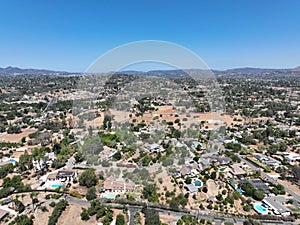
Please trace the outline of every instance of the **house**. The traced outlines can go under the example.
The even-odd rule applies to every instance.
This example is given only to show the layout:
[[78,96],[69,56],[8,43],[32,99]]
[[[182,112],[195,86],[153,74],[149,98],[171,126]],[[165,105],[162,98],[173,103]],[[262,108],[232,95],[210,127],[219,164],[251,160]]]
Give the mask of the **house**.
[[72,181],[77,178],[78,175],[76,170],[60,170],[55,173],[50,174],[47,176],[47,180],[52,181],[58,180],[63,182],[66,181]]
[[264,191],[267,195],[268,194],[270,193],[269,189],[269,185],[263,181],[259,179],[254,179],[256,180],[249,180],[249,181],[256,189],[260,189]]
[[233,137],[233,139],[227,136],[223,137],[223,144],[234,143],[238,143],[238,141],[236,141]]
[[260,161],[268,161],[269,159],[267,156],[260,154],[256,155],[255,154],[255,158]]
[[296,153],[290,152],[292,153],[284,153],[282,154],[283,158],[290,162],[300,161],[300,155]]
[[191,177],[198,175],[199,173],[199,166],[195,163],[193,163],[189,165],[185,165],[181,168],[180,172],[183,177],[188,176],[193,176]]
[[200,158],[199,161],[199,167],[200,165],[202,169],[204,169],[210,166],[211,164],[209,160],[210,159]]
[[217,162],[217,164],[221,165],[225,165],[231,163],[232,159],[228,157],[215,157],[215,160],[213,160]]
[[161,146],[155,143],[153,144],[151,144],[145,147],[146,149],[147,150],[151,152],[152,153],[154,153],[163,152],[164,150]]
[[15,150],[18,152],[24,152],[28,150],[26,147],[20,147]]
[[205,148],[201,143],[197,141],[193,141],[191,147],[192,149],[197,150],[205,150]]
[[263,163],[264,165],[269,166],[273,168],[276,168],[282,164],[277,160],[271,157],[266,156],[261,154],[257,155],[255,155],[255,158]]
[[36,160],[32,159],[32,162],[33,168],[35,172],[44,170],[45,168],[45,164],[43,159],[38,159]]
[[116,180],[116,179],[112,177],[108,177],[104,182],[104,186],[103,187],[105,191],[112,192],[124,193],[125,192],[134,191],[136,186],[132,181],[127,182],[120,180]]
[[0,210],[0,220],[1,222],[4,218],[5,217],[9,214],[9,212],[5,210],[1,209]]
[[14,200],[12,199],[14,198],[10,197],[6,199],[5,199],[0,203],[3,205],[4,205],[8,204]]
[[49,160],[55,160],[56,158],[55,153],[53,152],[48,153],[48,151],[45,155],[45,159],[46,158]]
[[191,172],[191,167],[185,166],[183,166],[180,171],[180,172],[183,177],[190,174]]
[[240,184],[248,182],[248,183],[252,184],[254,188],[259,189],[263,191],[264,191],[265,194],[270,194],[270,192],[268,184],[263,181],[259,179],[247,180],[248,179],[243,179],[239,181]]
[[271,166],[269,167],[275,168],[279,167],[281,164],[279,161],[273,158],[269,157],[269,160],[262,162],[267,166]]
[[187,189],[188,193],[192,194],[193,193],[198,193],[198,187],[194,186],[196,185],[190,184],[186,184],[185,187]]
[[47,180],[51,181],[55,181],[56,179],[57,173],[51,173],[53,174],[49,174],[47,177]]
[[237,164],[230,165],[231,171],[230,171],[234,176],[238,176],[245,175],[246,173],[246,171],[240,167],[243,165],[240,163],[235,163]]
[[56,178],[57,180],[66,181],[73,181],[77,176],[77,171],[75,170],[61,170],[57,172]]
[[273,196],[271,197],[267,197],[263,199],[263,203],[265,204],[272,210],[275,215],[288,216],[291,214],[291,210],[287,208],[287,207],[283,205],[279,198],[275,197],[277,196]]

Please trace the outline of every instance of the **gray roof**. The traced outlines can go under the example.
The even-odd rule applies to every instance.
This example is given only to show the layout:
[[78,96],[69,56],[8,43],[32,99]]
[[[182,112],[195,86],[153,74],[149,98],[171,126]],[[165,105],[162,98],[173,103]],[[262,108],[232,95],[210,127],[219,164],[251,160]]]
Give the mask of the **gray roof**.
[[75,175],[75,171],[73,170],[60,170],[59,172],[58,170],[56,177],[70,177]]
[[290,212],[292,211],[285,206],[279,201],[278,201],[276,196],[273,197],[267,197],[263,199],[264,204],[265,203],[272,208],[277,210],[279,213]]
[[217,157],[215,158],[218,163],[223,164],[227,164],[231,162],[232,161],[231,158],[227,157]]
[[188,189],[188,190],[190,193],[194,193],[198,192],[198,187],[197,187],[192,184],[188,184],[184,186]]
[[269,188],[269,187],[266,183],[259,179],[250,180],[244,179],[243,179],[239,181],[239,184],[242,184],[247,182],[253,185],[256,189],[260,189],[264,191],[265,194],[269,194],[270,193]]

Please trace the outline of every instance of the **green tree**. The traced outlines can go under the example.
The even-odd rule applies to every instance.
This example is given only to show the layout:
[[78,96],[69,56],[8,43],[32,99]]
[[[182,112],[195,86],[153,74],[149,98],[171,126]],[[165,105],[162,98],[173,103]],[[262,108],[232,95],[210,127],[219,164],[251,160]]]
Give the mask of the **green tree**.
[[171,199],[170,203],[169,204],[170,209],[175,210],[175,211],[179,210],[179,205],[176,199]]
[[113,155],[113,159],[117,160],[117,161],[121,159],[122,157],[122,155],[120,151],[118,151]]
[[90,187],[87,192],[86,195],[86,199],[89,201],[93,200],[97,198],[96,192],[96,188],[93,186],[94,187]]
[[96,177],[95,170],[93,169],[88,169],[84,171],[79,177],[79,184],[82,186],[90,187],[95,186],[98,182],[97,175]]
[[212,180],[215,180],[217,177],[217,173],[215,171],[211,173],[211,176],[210,176]]
[[125,225],[125,218],[123,214],[118,214],[116,218],[116,225]]
[[134,216],[134,225],[142,225],[140,212],[137,211]]
[[190,177],[187,177],[185,181],[186,184],[191,184],[192,180]]
[[31,217],[29,217],[26,215],[20,215],[22,216],[17,216],[14,221],[15,224],[18,225],[33,225],[33,221]]
[[82,220],[86,221],[90,219],[90,217],[87,210],[85,209],[84,208],[80,215],[81,216],[81,220]]
[[255,190],[253,193],[253,198],[259,201],[261,201],[263,198],[264,200],[265,194],[263,191],[264,190]]
[[143,191],[142,193],[144,198],[151,202],[158,202],[159,195],[157,193],[157,189],[158,189],[156,185],[156,184],[151,183],[144,185]]
[[252,208],[248,205],[245,205],[243,208],[244,211],[249,212],[251,209]]
[[82,162],[84,159],[82,154],[80,151],[78,152],[74,155],[74,157],[77,163],[80,162]]
[[157,211],[149,209],[145,209],[147,210],[144,210],[145,218],[145,225],[160,225],[159,215]]

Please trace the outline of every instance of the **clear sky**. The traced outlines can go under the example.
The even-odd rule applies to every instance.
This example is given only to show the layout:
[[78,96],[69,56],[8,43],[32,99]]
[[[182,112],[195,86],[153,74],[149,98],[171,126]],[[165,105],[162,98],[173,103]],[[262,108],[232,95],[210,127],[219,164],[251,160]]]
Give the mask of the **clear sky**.
[[84,71],[95,59],[109,50],[119,45],[138,40],[161,40],[173,42],[186,47],[195,52],[213,69],[223,69],[237,67],[292,68],[300,65],[300,1],[296,0],[192,0],[188,1],[168,0],[139,0],[135,1],[93,0],[0,0],[0,67],[13,66],[24,68],[39,68],[70,71]]

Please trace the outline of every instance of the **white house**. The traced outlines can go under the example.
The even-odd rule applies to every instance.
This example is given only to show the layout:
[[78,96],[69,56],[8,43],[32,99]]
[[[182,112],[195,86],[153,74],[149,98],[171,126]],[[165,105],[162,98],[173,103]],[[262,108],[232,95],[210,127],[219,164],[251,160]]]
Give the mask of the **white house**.
[[282,155],[284,158],[285,159],[290,162],[300,161],[300,155],[296,153],[290,152],[292,153],[283,153]]

